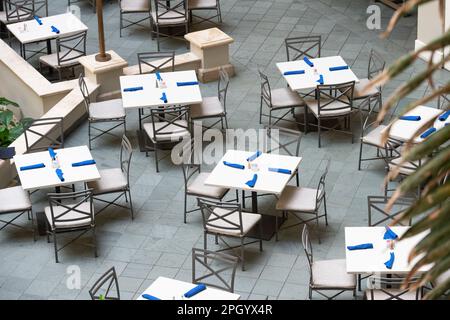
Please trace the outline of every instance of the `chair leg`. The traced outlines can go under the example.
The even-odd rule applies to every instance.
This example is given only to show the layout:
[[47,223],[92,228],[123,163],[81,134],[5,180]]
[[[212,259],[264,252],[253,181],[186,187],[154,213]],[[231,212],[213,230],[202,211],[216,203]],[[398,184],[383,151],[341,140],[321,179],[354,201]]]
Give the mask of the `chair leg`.
[[159,173],[158,157],[157,145],[155,142],[154,146],[155,162],[156,168],[156,172]]
[[54,247],[55,255],[55,259],[56,263],[59,263],[58,255],[57,244],[57,240],[56,233],[54,230],[53,235]]
[[309,299],[312,300],[312,290],[310,286],[309,289]]
[[318,120],[318,147],[321,148],[321,122],[319,117]]
[[299,173],[297,169],[296,178],[296,184],[298,188],[299,186]]
[[207,234],[205,230],[204,233],[204,250],[207,250]]
[[245,271],[245,265],[244,248],[244,239],[245,238],[241,237],[241,263],[242,263],[241,267],[242,271]]
[[316,225],[318,240],[319,244],[321,244],[321,241],[319,228],[319,224],[318,211],[316,211]]
[[246,203],[245,192],[246,191],[242,190],[242,207],[245,208],[246,208]]
[[[358,164],[358,168],[359,172],[361,170],[362,154],[363,149],[363,145],[362,140],[360,144],[359,159]],[[377,155],[378,153],[378,148],[377,150]]]
[[218,245],[219,243],[218,239],[218,235],[216,233],[215,238],[215,244]]
[[96,237],[95,227],[93,227],[92,230],[93,241],[94,251],[94,257],[97,258],[98,256],[97,248]]
[[132,201],[131,192],[132,191],[128,190],[129,196],[129,201],[130,205],[131,217],[133,221],[134,219],[134,213]]
[[[259,247],[261,253],[263,250],[262,235],[263,233],[262,224],[260,220],[259,225],[259,238],[260,236]],[[276,220],[277,222],[277,219]]]
[[119,34],[120,32],[120,39],[122,36],[123,23],[122,16],[122,11],[120,11],[120,29]]
[[91,124],[92,123],[88,122],[88,134],[89,146],[89,150],[92,150],[91,145]]
[[323,199],[324,203],[324,210],[325,218],[326,226],[328,226],[327,212],[326,199],[324,195],[324,201]]
[[263,103],[263,99],[261,96],[260,103],[260,111],[259,120],[259,124],[263,123],[262,122],[262,109]]
[[185,191],[184,202],[184,222],[186,225],[187,221],[187,195]]

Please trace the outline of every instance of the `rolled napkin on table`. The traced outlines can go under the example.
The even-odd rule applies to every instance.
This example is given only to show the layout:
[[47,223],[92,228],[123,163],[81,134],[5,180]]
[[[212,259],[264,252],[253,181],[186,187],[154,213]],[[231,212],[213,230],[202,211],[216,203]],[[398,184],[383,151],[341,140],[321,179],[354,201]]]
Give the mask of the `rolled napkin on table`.
[[37,164],[25,166],[20,167],[21,172],[22,171],[36,169],[40,168],[44,168],[45,166],[45,164],[44,163],[41,163]]
[[324,80],[323,75],[320,75],[318,80],[316,81],[321,85],[325,84],[324,83]]
[[42,25],[43,24],[41,20],[38,16],[34,16],[34,19],[39,23],[37,24]]
[[402,120],[411,121],[420,121],[421,119],[421,117],[419,116],[402,116],[398,119]]
[[158,81],[162,81],[162,78],[159,72],[156,72],[155,74]]
[[143,90],[143,87],[141,86],[137,86],[139,87],[132,87],[126,88],[122,91],[127,92],[131,92]]
[[232,163],[225,161],[223,161],[223,164],[227,166],[239,169],[245,169],[245,166],[240,164]]
[[274,172],[286,174],[292,174],[292,171],[288,169],[276,168],[268,168],[269,171]]
[[162,300],[154,296],[147,294],[142,294],[142,296],[144,299],[151,300]]
[[187,81],[185,82],[177,82],[177,86],[188,86],[196,85],[200,84],[196,81]]
[[312,63],[306,55],[303,59],[305,63],[309,65],[310,67],[314,67],[313,61]]
[[91,159],[93,160],[87,160],[79,162],[73,163],[72,162],[72,167],[77,167],[89,165],[93,165],[96,164],[95,160]]
[[305,74],[305,70],[293,70],[291,71],[287,71],[282,74],[284,75],[294,75]]
[[383,239],[386,240],[394,240],[398,238],[398,236],[394,231],[393,233],[392,229],[386,226],[386,232],[384,234]]
[[252,161],[259,157],[262,153],[261,151],[257,151],[256,153],[246,159],[248,161]]
[[52,33],[53,32],[54,32],[58,34],[60,33],[60,30],[54,26],[51,26]]
[[392,268],[395,258],[394,252],[390,252],[390,259],[384,263],[387,268],[390,269]]
[[426,138],[437,130],[436,128],[432,127],[428,129],[420,135],[420,138],[424,139]]
[[441,115],[440,115],[438,119],[441,121],[446,121],[450,115],[450,110],[447,111]]
[[168,102],[167,97],[165,92],[163,92],[162,95],[163,96],[159,99],[161,100],[165,103],[167,103]]
[[250,180],[246,182],[246,185],[250,187],[251,188],[253,188],[255,185],[258,177],[257,174],[254,174],[253,178]]
[[346,65],[342,66],[331,67],[330,66],[329,71],[335,71],[346,70],[350,68]]
[[52,149],[54,148],[49,147],[48,149],[50,156],[54,161],[56,157],[56,152]]
[[192,289],[188,291],[184,294],[184,297],[188,298],[192,297],[197,294],[205,290],[206,290],[206,285],[202,284],[200,284],[198,285]]
[[63,183],[65,180],[63,176],[63,173],[61,169],[59,168],[55,170],[58,177]]
[[363,244],[355,245],[351,246],[347,246],[347,249],[350,250],[358,250],[369,249],[373,249],[373,244],[371,243],[365,243]]

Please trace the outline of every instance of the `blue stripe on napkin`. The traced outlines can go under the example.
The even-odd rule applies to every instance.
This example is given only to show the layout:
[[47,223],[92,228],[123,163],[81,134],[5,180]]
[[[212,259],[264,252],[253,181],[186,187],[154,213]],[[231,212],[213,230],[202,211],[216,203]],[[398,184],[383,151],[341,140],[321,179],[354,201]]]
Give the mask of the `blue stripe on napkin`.
[[303,59],[305,63],[307,63],[310,67],[314,67],[314,65],[309,59],[306,55]]
[[163,96],[159,99],[161,100],[165,103],[167,103],[168,102],[167,97],[165,92],[163,92],[162,95]]
[[196,81],[187,81],[185,82],[178,82],[176,83],[178,87],[179,86],[189,86],[196,85],[200,84]]
[[159,72],[154,73],[156,74],[156,77],[158,81],[162,81],[162,78]]
[[206,290],[206,285],[202,284],[200,284],[198,285],[192,289],[188,291],[184,294],[184,297],[188,298],[192,297],[197,294],[205,290]]
[[384,263],[387,268],[390,269],[392,268],[395,258],[394,252],[390,252],[390,259]]
[[402,116],[398,119],[402,120],[411,121],[420,121],[421,119],[421,117],[419,116]]
[[282,74],[284,75],[294,75],[305,74],[305,70],[293,70],[291,71],[287,71]]
[[426,138],[437,130],[436,128],[432,127],[428,129],[420,135],[420,138],[424,139]]
[[154,296],[147,294],[142,294],[142,296],[144,299],[151,300],[162,300]]
[[450,115],[450,110],[447,111],[441,115],[439,116],[439,120],[442,121],[446,121],[447,119]]
[[44,168],[45,166],[45,164],[44,163],[41,163],[37,164],[25,166],[20,167],[21,172],[22,171],[36,169],[40,168]]
[[87,160],[79,162],[73,163],[72,162],[72,167],[77,167],[89,165],[93,165],[96,164],[95,160],[91,159],[93,160]]
[[321,85],[325,84],[324,83],[324,79],[322,73],[319,77],[320,78],[316,81]]
[[398,235],[394,232],[390,228],[386,226],[386,231],[383,237],[384,240],[394,240],[398,238]]
[[52,32],[54,32],[58,34],[60,33],[60,30],[54,26],[52,24],[51,28]]
[[248,161],[252,161],[259,157],[262,153],[261,151],[257,151],[256,153],[246,159]]
[[330,66],[329,71],[335,71],[346,70],[350,68],[346,65],[342,66],[331,67]]
[[250,187],[251,188],[253,188],[255,185],[258,177],[257,174],[254,174],[253,178],[250,180],[246,182],[246,185]]
[[277,168],[268,168],[269,171],[274,172],[286,174],[292,174],[291,170],[287,169]]
[[37,24],[42,25],[43,24],[41,20],[38,16],[34,16],[34,19],[39,23]]
[[66,180],[64,179],[62,170],[59,168],[55,170],[56,173],[59,179],[63,182]]
[[126,88],[122,91],[127,92],[131,92],[143,90],[143,87],[141,86],[137,86],[139,87],[132,87]]
[[239,169],[245,169],[245,166],[240,164],[232,163],[225,161],[223,161],[223,164],[227,166]]
[[56,152],[52,149],[54,148],[49,147],[48,149],[50,156],[53,160],[56,158]]
[[373,244],[371,243],[365,243],[363,244],[355,245],[351,246],[347,246],[347,249],[350,250],[358,250],[369,249],[373,249]]

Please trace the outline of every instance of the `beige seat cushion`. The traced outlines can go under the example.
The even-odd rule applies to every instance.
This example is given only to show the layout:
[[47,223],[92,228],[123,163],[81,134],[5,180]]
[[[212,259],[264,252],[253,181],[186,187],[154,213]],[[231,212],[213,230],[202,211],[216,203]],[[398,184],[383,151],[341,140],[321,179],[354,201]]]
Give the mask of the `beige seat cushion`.
[[[320,101],[321,105],[320,116],[325,117],[333,116],[348,115],[352,110],[347,104],[340,101],[334,101],[327,105],[330,100],[328,99],[321,99]],[[318,108],[318,100],[309,99],[304,101],[308,107],[314,114],[317,118],[319,113]],[[348,101],[348,98],[342,96],[342,100]],[[337,108],[343,108],[341,109],[335,109]],[[325,107],[322,106],[326,105]],[[334,109],[336,110],[329,110]]]
[[150,1],[152,0],[123,0],[120,2],[121,10],[124,12],[146,12],[150,11]]
[[105,169],[99,170],[100,175],[101,179],[96,181],[92,181],[87,183],[88,187],[93,189],[94,194],[99,194],[111,192],[115,192],[123,191],[127,186],[127,179],[125,175],[120,168],[113,168],[111,169]]
[[190,9],[209,8],[216,8],[217,3],[216,0],[188,0],[188,8]]
[[155,129],[157,132],[155,138],[154,136],[153,127],[153,123],[145,123],[143,126],[144,130],[152,141],[175,141],[180,139],[183,137],[190,136],[189,131],[184,127],[187,127],[187,120],[177,120],[174,122],[180,125],[180,126],[174,124],[170,124],[166,127],[160,131],[157,131],[166,125],[167,125],[167,122],[157,122],[155,125]]
[[122,103],[122,99],[115,99],[106,101],[98,102],[92,102],[89,107],[90,118],[95,120],[116,119],[125,117],[125,111]]
[[373,145],[382,148],[384,148],[384,144],[382,142],[382,131],[387,127],[384,125],[380,125],[361,138],[364,143]]
[[[388,294],[389,293],[383,292],[386,291],[395,296],[395,295],[399,294],[405,290],[393,289],[385,289],[383,290],[385,291],[379,290],[373,290],[373,300],[414,300],[420,299],[420,295],[417,296],[418,298],[416,299],[416,291],[409,291],[405,293],[400,295],[399,298],[391,298],[393,297]],[[365,295],[368,300],[372,300],[371,291],[372,290],[366,290]]]
[[204,172],[200,172],[188,186],[187,191],[190,194],[200,195],[205,197],[221,199],[226,193],[228,189],[220,187],[211,186],[205,185],[205,181],[208,177],[210,173]]
[[187,17],[178,13],[174,11],[171,11],[165,14],[161,14],[163,13],[159,11],[158,12],[159,17],[157,21],[156,12],[152,10],[151,14],[154,22],[158,22],[159,25],[178,25],[187,23]]
[[369,96],[375,95],[379,93],[377,87],[373,87],[364,95],[362,95],[363,90],[367,85],[370,81],[369,79],[365,78],[364,79],[360,79],[360,82],[355,84],[354,93],[354,99],[360,99],[365,98]]
[[69,51],[61,51],[60,54],[60,58],[64,60],[75,58],[75,59],[67,61],[61,62],[61,65],[58,65],[58,62],[57,53],[52,54],[39,57],[40,63],[45,64],[54,68],[65,67],[71,67],[79,64],[78,60],[79,59],[74,57],[79,57],[80,53],[75,51],[71,51],[66,57],[65,55]]
[[[91,224],[90,209],[90,203],[86,202],[79,205],[76,209],[83,212],[85,212],[89,215],[85,215],[76,211],[71,211],[59,218],[55,219],[60,221],[55,223],[56,228],[72,228],[77,227],[88,226]],[[53,230],[53,220],[50,207],[45,207],[44,211],[48,222]],[[56,217],[66,211],[68,209],[60,206],[54,206],[53,209],[54,216]],[[63,221],[66,220],[70,220],[72,219],[81,219],[74,221]],[[69,207],[73,207],[73,205],[69,205]]]
[[[211,232],[237,237],[241,235],[240,229],[229,230],[224,228],[235,228],[237,227],[228,222],[223,220],[216,220],[210,223],[215,226],[206,226],[206,229]],[[247,234],[261,219],[261,215],[252,213],[241,212],[242,216],[242,223],[243,235]],[[235,212],[230,215],[226,216],[227,220],[233,223],[239,224],[239,212]],[[230,212],[230,210],[219,208],[215,208],[214,212],[221,216],[226,214]],[[213,220],[217,218],[215,215],[211,215],[207,221]]]
[[[292,211],[311,212],[315,212],[316,202],[316,197],[317,189],[305,188],[304,187],[286,186],[286,187],[281,194],[276,204],[276,209],[279,210]],[[319,195],[319,197],[322,193],[322,190]]]
[[299,94],[292,90],[288,88],[281,88],[277,89],[271,90],[272,104],[273,108],[287,107],[291,106],[293,107],[297,106],[301,106],[305,105],[303,100],[299,95]]
[[224,114],[224,109],[218,97],[206,97],[205,99],[204,97],[202,103],[193,105],[191,107],[191,118],[194,119],[207,117],[216,116]]
[[18,211],[30,210],[32,206],[30,201],[29,194],[23,190],[21,186],[12,187],[3,189],[0,189],[0,214],[3,213],[20,212]]
[[331,260],[322,260],[314,261],[312,265],[312,273],[313,287],[318,288],[326,288],[324,287],[333,288],[346,288],[351,289],[356,287],[356,279],[355,275],[349,274],[346,271],[346,263],[345,259],[333,259]]

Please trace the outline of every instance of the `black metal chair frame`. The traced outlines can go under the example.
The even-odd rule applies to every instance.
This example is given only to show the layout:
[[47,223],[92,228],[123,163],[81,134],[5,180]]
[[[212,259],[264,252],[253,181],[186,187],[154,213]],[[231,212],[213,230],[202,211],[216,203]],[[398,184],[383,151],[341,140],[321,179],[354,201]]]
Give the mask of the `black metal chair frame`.
[[[372,286],[379,285],[380,287],[376,289],[369,289],[369,296],[365,295],[366,300],[374,300],[374,290],[380,290],[389,297],[385,300],[403,300],[401,297],[410,291],[411,286],[418,282],[418,278],[414,278],[408,281],[406,288],[400,289],[398,293],[393,293],[389,288],[395,287],[402,288],[405,283],[405,278],[390,278],[384,277],[370,276],[370,281]],[[416,300],[421,299],[422,295],[422,288],[419,286],[415,291]]]
[[[89,291],[92,300],[120,300],[120,293],[118,280],[116,272],[114,267],[112,267],[104,273],[94,284]],[[105,286],[106,284],[107,286],[105,295],[97,295],[98,291]],[[109,296],[111,289],[114,285],[118,297],[113,296]]]
[[[30,126],[24,131],[25,143],[26,145],[27,153],[39,152],[47,150],[49,146],[50,147],[56,149],[64,148],[64,132],[63,117],[54,117],[50,118],[46,118],[34,119]],[[38,129],[44,126],[55,126],[51,130],[45,133],[38,132]],[[30,140],[30,133],[39,137],[38,143],[32,144]],[[44,146],[38,146],[43,142],[50,142]],[[52,136],[52,132],[57,131],[55,139]]]
[[[286,38],[285,41],[286,53],[287,57],[287,61],[294,61],[299,60],[306,56],[307,57],[312,59],[321,57],[321,51],[322,43],[320,34],[315,36],[309,36]],[[308,48],[302,49],[303,44],[312,44]],[[311,53],[312,50],[316,48],[317,46],[317,53],[315,54]]]
[[448,108],[450,105],[450,94],[446,93],[448,94],[441,94],[438,98],[438,109],[444,110],[448,110]]
[[[126,11],[122,10],[121,5],[121,0],[119,0],[120,14],[120,37],[122,37],[122,30],[135,25],[143,27],[147,27],[142,24],[142,23],[149,19],[150,23],[150,28],[152,28],[151,21],[151,5],[151,1],[149,0],[149,11],[147,12],[138,10],[136,11]],[[145,17],[138,20],[134,21],[124,18],[124,15],[135,14],[147,14],[148,12],[148,16]],[[126,25],[125,26],[123,22],[127,22],[128,24]]]
[[[388,212],[385,208],[391,197],[383,196],[368,196],[368,226],[370,227],[379,225],[385,222],[389,222],[391,220],[395,220],[397,217],[399,215],[406,211],[407,207],[413,204],[414,200],[413,198],[404,197],[400,198],[395,201],[395,206],[405,206],[405,208],[393,211],[392,210]],[[375,221],[373,221],[373,215],[376,213],[383,215],[383,219]],[[404,222],[399,221],[399,225],[405,226]],[[411,226],[411,221],[410,219],[406,225]]]
[[[16,210],[8,212],[0,213],[0,217],[4,215],[14,214],[18,214],[11,219],[7,221],[0,219],[0,222],[4,225],[0,227],[0,231],[10,225],[24,230],[32,231],[33,233],[33,240],[36,241],[36,228],[32,208],[31,206],[29,210]],[[21,217],[26,212],[28,216],[28,220],[31,220],[32,225],[31,229],[21,225],[14,223],[14,221]]]
[[[220,0],[216,0],[216,5],[215,7],[211,7],[197,8],[192,9],[188,7],[189,15],[189,21],[191,25],[191,26],[206,22],[212,23],[213,25],[218,26],[222,23],[221,9],[220,6]],[[207,18],[197,15],[193,14],[193,11],[212,11],[215,10],[216,14]],[[199,20],[200,21],[198,21],[194,23],[193,20],[194,17]],[[214,22],[213,19],[216,19],[214,18],[218,18],[218,23]]]

